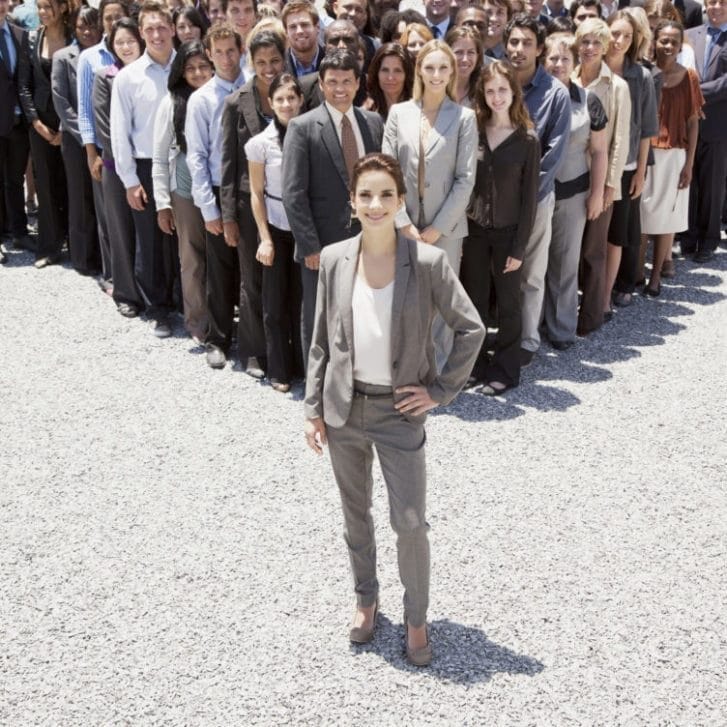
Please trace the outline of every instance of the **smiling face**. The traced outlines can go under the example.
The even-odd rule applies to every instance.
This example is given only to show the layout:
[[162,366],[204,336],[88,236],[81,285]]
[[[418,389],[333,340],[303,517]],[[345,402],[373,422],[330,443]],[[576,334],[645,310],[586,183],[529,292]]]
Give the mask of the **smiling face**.
[[488,81],[484,83],[484,97],[487,105],[494,115],[508,113],[513,101],[513,92],[508,79],[501,75],[495,73]]
[[255,72],[258,83],[258,88],[267,96],[267,90],[275,76],[282,72],[284,65],[284,60],[279,51],[276,47],[271,45],[257,48],[252,59],[252,65]]
[[706,14],[710,24],[714,27],[718,27],[726,23],[727,23],[727,0],[706,0],[705,4]]
[[183,76],[186,82],[195,90],[199,88],[212,78],[213,72],[212,66],[207,57],[199,55],[189,58],[185,63]]
[[415,60],[420,50],[425,44],[427,41],[415,31],[411,31],[408,35],[406,49]]
[[450,4],[449,0],[424,0],[426,19],[432,24],[440,24],[450,15]]
[[292,83],[287,83],[277,88],[270,100],[272,109],[280,123],[286,126],[291,119],[299,114],[303,104],[303,98]]
[[589,66],[600,65],[602,61],[606,51],[600,38],[594,34],[587,34],[582,36],[578,42],[578,50],[580,63],[585,66]]
[[449,57],[441,50],[437,49],[430,52],[421,60],[418,71],[424,94],[431,93],[438,95],[442,95],[446,92],[447,86],[455,71]]
[[347,112],[354,100],[358,87],[358,80],[353,70],[346,70],[328,69],[323,77],[319,82],[325,101],[342,113]]
[[467,83],[477,63],[477,48],[474,41],[469,38],[461,38],[454,43],[452,47],[457,63],[458,81],[463,84]]
[[364,0],[339,0],[332,5],[337,18],[347,19],[352,22],[358,31],[362,31],[366,23],[368,18],[366,5]]
[[463,10],[457,15],[458,26],[470,27],[478,32],[482,41],[486,39],[488,32],[488,18],[484,10],[479,7],[472,6]]
[[542,51],[542,47],[537,45],[537,37],[532,31],[526,28],[513,27],[507,40],[507,56],[510,62],[519,74],[526,75],[535,73],[537,65],[537,59]]
[[113,42],[113,50],[125,66],[137,59],[141,54],[141,48],[138,41],[132,32],[126,29],[119,29],[116,33]]
[[288,41],[293,51],[304,54],[309,53],[316,47],[319,30],[319,25],[313,23],[312,16],[308,13],[303,11],[301,12],[291,13],[286,20],[286,30]]
[[37,4],[38,16],[41,23],[44,27],[53,27],[63,22],[63,16],[67,9],[66,3],[57,3],[53,0],[39,0]]
[[155,62],[164,63],[168,60],[173,48],[174,29],[165,17],[158,13],[153,12],[142,15],[140,27],[141,34],[145,41],[148,54]]
[[558,44],[546,52],[544,59],[544,69],[551,75],[559,80],[567,86],[570,82],[570,78],[575,66],[573,56],[568,47],[562,44]]
[[228,21],[244,40],[246,36],[255,24],[255,12],[253,0],[229,0],[226,15]]
[[195,25],[188,19],[186,17],[180,16],[177,21],[176,26],[176,35],[180,43],[188,42],[194,40],[201,40],[202,31],[199,27]]
[[507,14],[507,8],[503,5],[494,3],[489,0],[485,0],[482,7],[488,21],[487,36],[493,42],[502,42],[504,32],[508,21]]
[[404,89],[406,75],[404,67],[400,58],[395,55],[391,55],[386,57],[382,60],[378,75],[378,82],[381,89],[387,97],[399,99]]
[[681,50],[683,40],[682,33],[678,28],[668,27],[664,27],[659,32],[655,40],[655,53],[657,63],[660,67],[674,61]]
[[377,231],[388,227],[393,227],[397,212],[405,199],[397,194],[396,180],[387,172],[382,170],[370,170],[360,174],[356,184],[355,194],[351,198],[352,205],[364,231],[368,229]]
[[237,78],[240,72],[240,64],[241,52],[234,37],[223,37],[212,40],[211,47],[207,52],[208,56],[214,67],[216,74],[224,80],[233,81]]

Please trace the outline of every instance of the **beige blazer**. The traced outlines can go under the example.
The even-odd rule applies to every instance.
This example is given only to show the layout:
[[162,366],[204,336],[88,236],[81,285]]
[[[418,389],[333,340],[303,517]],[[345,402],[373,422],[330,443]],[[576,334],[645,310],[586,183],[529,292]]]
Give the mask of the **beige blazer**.
[[[425,178],[423,201],[423,217],[427,225],[431,225],[446,238],[458,239],[466,237],[468,233],[466,210],[475,181],[476,155],[478,139],[475,114],[472,110],[461,106],[447,97],[443,102],[424,148]],[[420,209],[418,187],[420,148],[421,102],[412,100],[391,106],[387,119],[381,151],[398,159],[402,168],[406,190],[405,207],[397,217],[397,227],[401,228],[411,223],[418,224]]]
[[[448,404],[466,383],[485,336],[485,330],[476,310],[440,249],[399,236],[396,255],[391,332],[391,356],[392,384],[394,388],[406,385],[425,385],[433,399],[442,404]],[[324,248],[321,253],[314,332],[309,357],[304,409],[307,418],[321,417],[332,427],[342,427],[348,418],[353,398],[353,328],[352,299],[361,241],[360,235]],[[453,347],[441,373],[437,374],[431,328],[436,311],[455,333]],[[426,416],[406,416],[412,421],[422,421]],[[404,395],[395,395],[397,401]]]

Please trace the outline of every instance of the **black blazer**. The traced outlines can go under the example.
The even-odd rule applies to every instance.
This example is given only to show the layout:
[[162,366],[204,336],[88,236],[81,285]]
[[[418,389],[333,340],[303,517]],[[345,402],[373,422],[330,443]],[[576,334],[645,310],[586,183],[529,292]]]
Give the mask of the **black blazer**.
[[14,71],[11,75],[5,62],[0,60],[0,98],[2,102],[0,106],[0,137],[8,137],[15,123],[15,107],[20,105],[19,96],[19,75],[20,59],[26,44],[27,31],[6,20],[15,49],[16,55],[16,62]]
[[52,64],[51,83],[54,106],[61,122],[61,126],[64,131],[70,133],[79,145],[83,146],[78,124],[77,71],[78,60],[81,50],[78,45],[72,44],[58,51],[54,56]]
[[[299,83],[303,92],[304,100],[304,109],[308,111],[321,105],[324,101],[324,97],[320,88],[319,75],[317,71],[298,78]],[[362,74],[359,78],[359,86],[354,101],[354,105],[358,107],[362,106],[367,97],[367,78],[366,74]]]
[[[39,119],[50,128],[55,131],[59,130],[60,121],[53,104],[50,75],[46,75],[42,66],[41,53],[45,29],[41,27],[38,31],[32,31],[26,35],[24,46],[19,56],[19,95],[24,114],[29,123]],[[67,40],[67,46],[71,41],[70,36]]]
[[[283,203],[296,244],[296,258],[300,260],[309,255],[319,253],[324,246],[350,237],[360,229],[357,222],[352,223],[349,195],[349,181],[337,132],[326,106],[322,105],[289,121],[284,143],[282,171],[283,183]],[[383,133],[383,123],[379,114],[354,108],[366,153],[380,151]]]
[[221,123],[222,138],[221,143],[220,205],[223,222],[237,221],[237,211],[238,195],[250,195],[248,164],[244,148],[249,139],[263,130],[264,123],[257,110],[254,87],[255,77],[249,80],[235,93],[230,94],[224,101]]
[[727,33],[722,33],[718,47],[712,51],[709,66],[706,73],[702,73],[704,64],[707,34],[707,25],[702,25],[687,31],[686,35],[695,52],[696,69],[700,79],[701,90],[705,99],[703,110],[705,117],[700,123],[700,141],[706,142],[727,140],[727,125],[724,120],[727,116]]
[[703,22],[703,12],[702,5],[695,0],[674,0],[673,4],[681,14],[684,20],[684,26],[688,29],[700,26]]

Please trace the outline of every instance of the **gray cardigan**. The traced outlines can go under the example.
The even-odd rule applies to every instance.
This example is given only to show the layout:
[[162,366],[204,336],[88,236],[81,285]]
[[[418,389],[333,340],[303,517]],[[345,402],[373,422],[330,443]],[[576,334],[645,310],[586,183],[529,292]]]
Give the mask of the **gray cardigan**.
[[[433,400],[446,405],[456,396],[467,381],[485,336],[485,330],[477,312],[447,260],[443,251],[435,247],[406,239],[400,235],[397,242],[391,328],[391,356],[392,384],[394,388],[407,385],[425,385]],[[327,425],[342,427],[348,418],[353,400],[353,327],[352,298],[362,235],[358,236],[324,247],[321,253],[314,332],[309,357],[304,409],[306,418],[323,417]],[[431,330],[432,321],[437,311],[454,332],[453,346],[441,373],[437,374]],[[406,414],[410,421],[423,421],[425,417]],[[407,395],[394,395],[396,401]]]

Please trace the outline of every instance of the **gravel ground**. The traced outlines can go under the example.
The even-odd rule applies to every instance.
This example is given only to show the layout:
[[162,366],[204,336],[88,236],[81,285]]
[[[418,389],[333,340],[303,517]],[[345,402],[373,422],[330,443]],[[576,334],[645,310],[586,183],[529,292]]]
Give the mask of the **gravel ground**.
[[0,408],[1,654],[0,721],[3,725],[214,724],[724,725],[727,720],[727,523],[724,360],[727,313],[727,252],[705,268],[683,260],[659,300],[638,299],[600,332],[560,355],[545,344],[518,389],[494,401],[469,391],[429,419],[429,505],[433,564],[430,618],[436,660],[430,669],[415,670],[403,659],[400,588],[383,484],[378,474],[374,507],[379,534],[382,615],[374,644],[354,649],[346,641],[353,605],[338,499],[327,458],[319,460],[303,447],[301,390],[282,396],[232,368],[213,372],[178,324],[172,339],[156,340],[144,321],[123,319],[94,283],[61,266],[35,271],[29,254],[13,253],[0,271],[2,404]]

